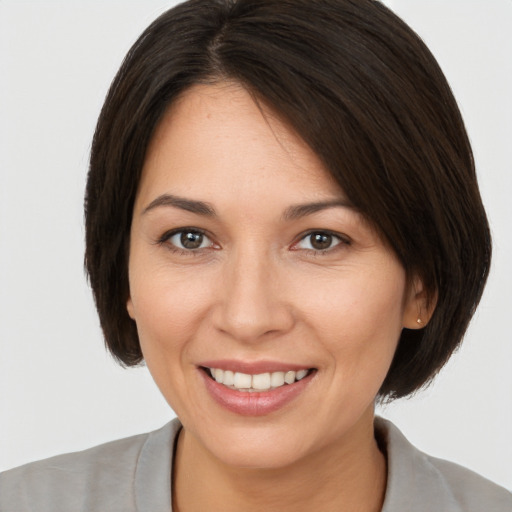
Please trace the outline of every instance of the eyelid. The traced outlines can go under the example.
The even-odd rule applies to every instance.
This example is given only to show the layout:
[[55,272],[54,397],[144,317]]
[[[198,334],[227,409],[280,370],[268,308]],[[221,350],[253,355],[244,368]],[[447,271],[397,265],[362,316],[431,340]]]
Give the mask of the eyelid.
[[184,227],[174,228],[166,231],[160,236],[158,238],[157,243],[161,243],[166,241],[173,236],[179,233],[186,232],[196,232],[206,236],[208,236],[206,232],[200,228],[189,226],[182,226]]
[[[294,250],[303,250],[318,253],[325,253],[333,251],[341,245],[351,245],[351,239],[347,236],[341,233],[326,229],[318,228],[320,229],[311,229],[299,235],[293,243],[291,249]],[[321,234],[328,235],[339,240],[339,242],[332,247],[323,250],[319,249],[301,249],[296,247],[298,244],[309,236],[314,234]]]
[[[196,254],[206,249],[215,248],[221,248],[218,244],[213,241],[213,237],[204,229],[193,226],[184,226],[166,231],[154,242],[159,245],[166,245],[172,250],[176,252],[186,253],[191,255]],[[349,237],[341,233],[327,229],[318,228],[316,229],[310,229],[300,234],[291,245],[291,250],[299,250],[317,253],[322,253],[333,252],[337,247],[345,245],[350,245],[351,241]],[[170,242],[171,237],[184,232],[192,232],[200,234],[209,240],[210,244],[206,247],[195,249],[190,249],[182,248]],[[333,246],[326,249],[303,249],[296,247],[300,242],[314,234],[322,234],[330,236],[339,240],[339,242]]]
[[[166,244],[172,251],[189,254],[191,255],[196,254],[206,249],[220,247],[213,240],[211,236],[203,229],[192,226],[185,226],[183,227],[175,228],[164,232],[156,241],[155,244],[162,245]],[[190,249],[182,248],[170,242],[171,238],[176,235],[185,232],[191,232],[200,234],[210,241],[210,246],[196,249]]]

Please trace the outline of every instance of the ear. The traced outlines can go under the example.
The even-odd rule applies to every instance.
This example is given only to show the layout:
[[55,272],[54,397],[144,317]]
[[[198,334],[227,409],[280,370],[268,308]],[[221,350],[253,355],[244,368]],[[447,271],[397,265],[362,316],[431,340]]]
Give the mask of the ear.
[[126,304],[126,308],[129,315],[132,320],[135,320],[135,316],[133,303],[131,297],[129,297]]
[[423,328],[427,325],[431,318],[435,309],[437,301],[437,297],[429,298],[422,281],[418,276],[414,276],[411,280],[406,291],[403,315],[403,327],[410,329],[419,329]]

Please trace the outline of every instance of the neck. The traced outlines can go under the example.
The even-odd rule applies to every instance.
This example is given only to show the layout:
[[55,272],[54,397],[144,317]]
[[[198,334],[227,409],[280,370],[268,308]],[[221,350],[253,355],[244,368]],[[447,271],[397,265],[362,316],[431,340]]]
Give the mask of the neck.
[[330,445],[287,467],[267,469],[232,468],[208,453],[198,440],[184,429],[180,434],[175,459],[173,481],[173,512],[193,512],[199,510],[222,510],[226,512],[250,512],[264,510],[270,512],[302,512],[316,510],[327,512],[343,510],[354,512],[380,512],[383,502],[386,483],[386,462],[374,438],[372,409],[370,421],[366,418],[334,445]]

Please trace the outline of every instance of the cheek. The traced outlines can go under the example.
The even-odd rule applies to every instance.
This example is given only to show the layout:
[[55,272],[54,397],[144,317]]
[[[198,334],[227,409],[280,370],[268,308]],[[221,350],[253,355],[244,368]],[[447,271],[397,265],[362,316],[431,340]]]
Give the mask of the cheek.
[[189,273],[177,271],[171,272],[164,266],[156,266],[152,269],[147,265],[138,265],[138,260],[134,257],[131,262],[130,271],[130,291],[133,315],[137,325],[142,350],[147,363],[151,359],[170,359],[175,362],[181,357],[179,353],[187,350],[187,342],[201,323],[207,309],[208,291],[209,287],[203,281],[200,286]]
[[336,368],[346,377],[346,373],[357,374],[362,369],[373,370],[364,373],[377,375],[377,379],[386,373],[395,351],[402,328],[403,298],[405,279],[401,271],[394,270],[388,279],[385,273],[359,272],[346,276],[338,281],[326,282],[315,288],[318,292],[305,294],[303,308],[307,324],[316,332],[318,340],[330,355]]
[[142,352],[148,369],[161,392],[173,410],[180,411],[185,409],[184,403],[194,403],[187,382],[187,373],[191,369],[188,363],[197,331],[203,323],[206,308],[207,287],[198,288],[192,279],[179,272],[170,272],[161,268],[151,269],[146,265],[143,272],[138,274],[134,259],[130,282],[131,300]]

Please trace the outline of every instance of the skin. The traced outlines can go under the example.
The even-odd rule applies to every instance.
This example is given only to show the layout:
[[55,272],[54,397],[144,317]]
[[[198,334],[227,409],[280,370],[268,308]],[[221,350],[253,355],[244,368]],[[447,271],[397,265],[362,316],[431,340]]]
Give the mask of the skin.
[[[403,267],[377,233],[352,206],[311,149],[267,107],[260,109],[241,86],[231,83],[193,86],[174,102],[159,125],[148,150],[134,209],[130,243],[128,312],[136,322],[146,363],[157,385],[184,425],[175,459],[173,507],[179,511],[214,510],[323,510],[380,511],[386,483],[386,464],[373,435],[374,400],[388,370],[403,326],[417,329],[416,319],[424,304],[421,282],[409,287]],[[303,393],[277,411],[261,416],[241,416],[218,405],[208,393],[198,365],[203,361],[223,359],[250,361],[273,360],[317,369]],[[159,199],[166,194],[208,203],[215,215],[205,215]],[[180,246],[180,227],[205,231],[200,248],[193,250]],[[341,203],[296,217],[286,215],[292,206],[322,202]],[[309,230],[337,233],[325,251],[314,250]]]

